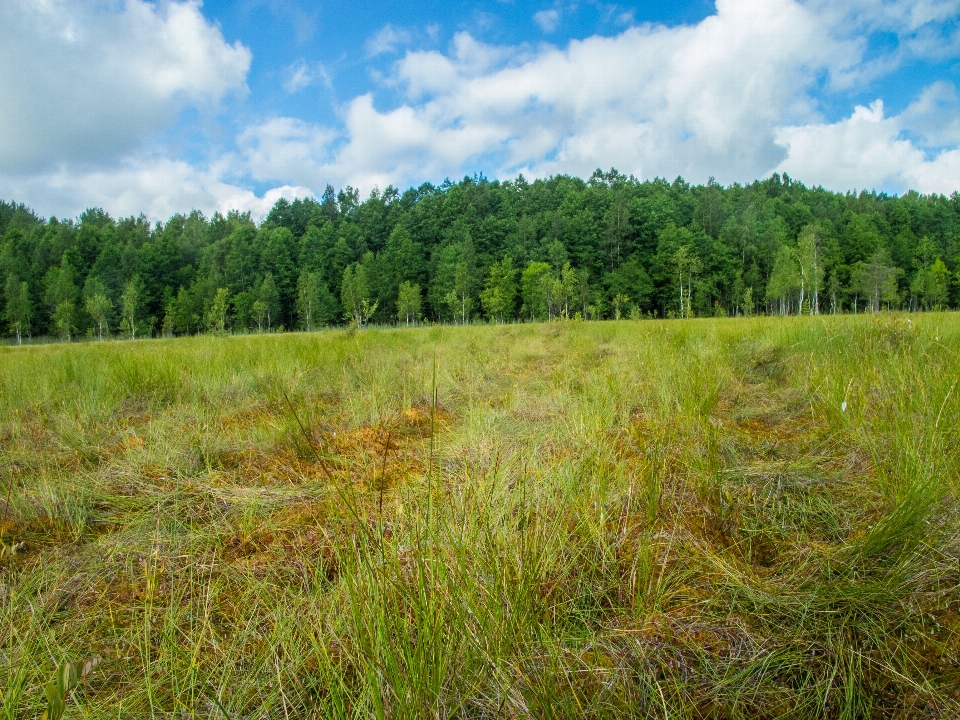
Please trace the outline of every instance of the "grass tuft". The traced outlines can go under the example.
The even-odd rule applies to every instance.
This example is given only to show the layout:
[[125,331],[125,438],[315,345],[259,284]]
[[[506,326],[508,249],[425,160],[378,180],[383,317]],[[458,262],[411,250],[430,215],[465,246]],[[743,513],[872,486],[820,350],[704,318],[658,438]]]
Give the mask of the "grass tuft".
[[960,716],[960,400],[956,389],[960,323],[954,315],[653,321],[337,332],[20,348],[5,353],[0,378],[0,671],[4,717],[444,717],[938,718]]

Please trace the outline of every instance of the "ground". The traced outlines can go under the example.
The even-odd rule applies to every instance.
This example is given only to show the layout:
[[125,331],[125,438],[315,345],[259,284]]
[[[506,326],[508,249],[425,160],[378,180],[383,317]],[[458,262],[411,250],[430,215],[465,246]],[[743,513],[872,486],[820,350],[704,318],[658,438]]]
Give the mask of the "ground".
[[[0,348],[0,678],[5,718],[57,716],[59,696],[68,717],[764,717],[960,717],[960,526],[957,498],[960,469],[960,317],[950,314],[613,322],[399,329]],[[74,675],[58,691],[55,677],[72,666]]]

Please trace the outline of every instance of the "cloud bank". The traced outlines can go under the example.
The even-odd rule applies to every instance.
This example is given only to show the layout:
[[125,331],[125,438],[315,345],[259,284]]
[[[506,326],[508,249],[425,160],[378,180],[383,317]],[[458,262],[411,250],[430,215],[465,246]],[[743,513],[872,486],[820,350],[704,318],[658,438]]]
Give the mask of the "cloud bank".
[[[307,117],[270,117],[239,130],[231,151],[203,165],[192,165],[153,145],[185,108],[213,108],[228,94],[244,93],[251,55],[240,43],[227,43],[194,2],[151,4],[138,0],[97,7],[62,1],[9,0],[0,10],[0,69],[0,91],[13,100],[0,105],[0,194],[43,208],[100,205],[118,214],[144,211],[155,217],[195,207],[208,211],[233,206],[260,214],[275,197],[321,192],[326,182],[362,188],[408,185],[481,171],[491,177],[542,176],[558,173],[587,175],[597,167],[613,167],[641,178],[682,176],[691,181],[747,182],[777,170],[837,190],[865,188],[951,192],[960,184],[960,115],[955,87],[941,80],[918,89],[914,103],[897,115],[885,113],[882,96],[833,123],[824,118],[822,98],[840,100],[918,58],[939,61],[960,57],[960,39],[951,22],[960,12],[960,0],[855,0],[841,4],[815,0],[717,0],[715,13],[698,23],[672,27],[656,24],[635,25],[612,37],[596,36],[559,45],[495,46],[461,31],[444,51],[407,49],[379,82],[401,95],[392,104],[382,105],[376,87],[339,105],[337,126],[321,126]],[[285,89],[295,93],[318,81],[331,82],[320,66],[301,63],[290,69]],[[366,46],[369,57],[394,52],[410,37],[387,25]],[[870,39],[879,35],[897,40],[878,51]],[[274,187],[259,196],[244,187]]]

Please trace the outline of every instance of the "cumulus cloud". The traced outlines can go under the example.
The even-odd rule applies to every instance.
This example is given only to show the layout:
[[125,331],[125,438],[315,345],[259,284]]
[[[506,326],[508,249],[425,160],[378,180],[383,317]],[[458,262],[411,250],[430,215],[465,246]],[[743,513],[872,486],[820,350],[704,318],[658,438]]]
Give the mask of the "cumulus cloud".
[[[406,50],[380,78],[392,102],[365,92],[337,106],[338,123],[324,127],[305,118],[273,117],[238,132],[234,150],[203,166],[145,155],[136,145],[189,105],[216,104],[226,93],[242,91],[251,56],[243,46],[225,43],[218,29],[204,20],[195,1],[157,5],[129,0],[108,12],[57,0],[10,0],[0,7],[0,68],[22,67],[42,92],[26,93],[26,81],[0,72],[0,90],[16,99],[0,106],[0,197],[59,198],[70,207],[101,204],[113,213],[148,211],[153,217],[194,206],[209,212],[230,203],[257,213],[282,193],[319,191],[327,182],[361,187],[413,184],[482,170],[490,176],[580,174],[613,166],[642,178],[682,176],[699,183],[714,175],[720,182],[749,181],[777,170],[838,190],[868,187],[948,192],[960,183],[960,101],[952,83],[933,82],[900,114],[887,115],[879,92],[877,102],[852,109],[840,120],[824,118],[818,99],[826,95],[834,102],[911,59],[960,58],[960,45],[953,20],[960,12],[960,0],[717,0],[715,13],[692,25],[635,25],[612,37],[595,36],[562,45],[491,46],[462,31],[445,50]],[[411,42],[411,32],[386,24],[364,48],[370,57],[393,53]],[[284,89],[292,93],[327,79],[322,66],[301,62],[289,67]],[[50,58],[19,61],[9,42],[50,48]],[[115,169],[81,167],[79,161],[114,157]],[[242,186],[277,186],[258,196]],[[64,69],[71,64],[90,64],[87,71]],[[895,43],[871,43],[877,33]]]
[[781,128],[777,134],[777,142],[786,149],[787,155],[778,169],[812,184],[819,184],[838,189],[873,189],[888,188],[900,192],[911,189],[926,193],[949,193],[960,188],[960,152],[955,149],[942,149],[927,153],[912,140],[903,137],[909,118],[923,112],[928,99],[922,95],[919,102],[898,116],[886,117],[882,100],[876,100],[867,107],[857,106],[851,116],[836,123],[823,123]]
[[118,160],[168,127],[186,106],[214,106],[229,92],[243,92],[252,54],[239,43],[227,44],[218,28],[203,18],[198,0],[154,4],[140,0],[101,3],[64,0],[6,0],[0,4],[0,148],[0,164],[6,173],[41,172],[53,166],[74,162],[103,164]]
[[209,213],[237,208],[262,217],[277,198],[309,194],[309,188],[283,183],[260,195],[229,179],[248,174],[230,154],[209,164],[195,164],[173,158],[156,144],[158,135],[173,125],[186,107],[214,114],[220,102],[231,93],[245,94],[251,52],[238,42],[227,43],[218,27],[202,16],[200,1],[150,3],[140,0],[75,2],[68,0],[6,0],[0,4],[0,174],[0,197],[25,201],[43,215],[75,216],[88,207],[99,206],[118,216],[144,213],[156,221],[195,207]]
[[254,179],[262,181],[285,181],[308,186],[322,184],[321,169],[329,158],[329,145],[337,135],[331,130],[307,123],[296,118],[272,118],[258,125],[249,127],[240,135],[238,142],[245,161],[245,168]]
[[614,166],[642,177],[683,174],[698,180],[712,174],[729,180],[753,177],[774,167],[786,154],[776,142],[775,129],[796,118],[808,120],[816,114],[806,91],[821,73],[847,69],[859,59],[854,45],[831,37],[815,14],[792,0],[719,0],[716,14],[696,25],[673,27],[650,25],[632,28],[614,37],[592,37],[560,48],[547,46],[535,50],[487,46],[464,32],[456,36],[449,52],[410,51],[395,65],[395,80],[407,90],[407,101],[394,109],[377,110],[368,94],[347,103],[338,149],[322,170],[355,183],[374,178],[400,183],[415,182],[432,173],[455,173],[481,160],[488,172],[503,176],[522,171],[537,175],[564,172],[588,174],[598,166]]
[[[920,3],[856,0],[840,5],[814,0],[717,0],[716,13],[695,24],[670,27],[654,24],[632,27],[613,37],[595,36],[559,47],[507,47],[484,44],[468,33],[457,34],[448,51],[408,51],[394,66],[389,82],[406,90],[405,102],[380,110],[369,93],[356,98],[342,107],[343,125],[332,134],[314,128],[313,135],[324,139],[307,152],[290,155],[289,164],[301,166],[297,178],[321,177],[362,187],[392,183],[401,185],[480,169],[499,177],[563,173],[588,174],[595,168],[613,166],[641,177],[682,175],[690,180],[748,181],[779,168],[837,189],[868,185],[943,189],[951,181],[952,149],[946,146],[931,156],[928,144],[960,141],[953,86],[940,84],[929,87],[912,107],[896,119],[884,118],[881,104],[858,109],[846,121],[824,123],[816,98],[817,92],[840,92],[871,74],[890,71],[905,51],[932,56],[948,52],[953,39],[940,27],[960,0],[926,0]],[[868,35],[895,32],[902,41],[892,53],[868,55]],[[941,28],[939,39],[932,41],[934,27]],[[886,156],[867,160],[881,150]]]
[[127,160],[109,168],[81,170],[61,168],[48,172],[27,177],[8,177],[0,175],[0,186],[10,191],[9,197],[30,199],[30,206],[41,215],[57,215],[63,217],[75,217],[88,207],[101,207],[116,217],[145,214],[152,221],[164,221],[174,214],[197,209],[207,214],[232,210],[250,211],[253,217],[262,219],[281,196],[288,199],[311,196],[313,191],[307,187],[283,184],[259,194],[224,179],[233,173],[232,158],[226,157],[208,166],[200,166],[159,156],[146,156]]

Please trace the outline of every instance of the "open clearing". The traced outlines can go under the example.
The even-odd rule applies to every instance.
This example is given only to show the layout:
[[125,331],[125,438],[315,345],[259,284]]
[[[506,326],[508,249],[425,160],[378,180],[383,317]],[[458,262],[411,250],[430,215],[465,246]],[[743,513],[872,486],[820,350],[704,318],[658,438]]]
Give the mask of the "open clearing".
[[960,717],[960,543],[957,492],[960,481],[960,316],[930,315],[578,323],[199,338],[0,349],[0,670],[4,718],[37,718],[49,705],[44,689],[62,663],[103,659],[66,697],[66,718],[523,717]]

